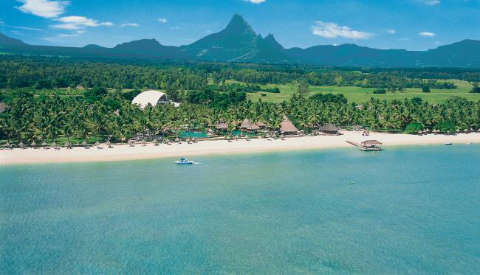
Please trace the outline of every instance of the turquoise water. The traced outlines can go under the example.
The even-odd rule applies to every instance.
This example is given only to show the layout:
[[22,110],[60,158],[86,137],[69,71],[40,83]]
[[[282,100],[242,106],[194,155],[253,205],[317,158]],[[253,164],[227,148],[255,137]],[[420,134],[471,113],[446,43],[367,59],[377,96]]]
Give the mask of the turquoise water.
[[21,166],[0,168],[0,274],[42,273],[53,274],[103,273],[212,274],[226,273],[239,274],[351,273],[376,274],[478,274],[480,270],[480,146],[457,146],[397,148],[378,153],[364,153],[352,149],[312,152],[194,158],[202,164],[190,167],[176,167],[171,160],[158,160],[116,163]]
[[203,132],[190,132],[184,131],[180,133],[180,138],[206,138],[208,137],[207,133]]

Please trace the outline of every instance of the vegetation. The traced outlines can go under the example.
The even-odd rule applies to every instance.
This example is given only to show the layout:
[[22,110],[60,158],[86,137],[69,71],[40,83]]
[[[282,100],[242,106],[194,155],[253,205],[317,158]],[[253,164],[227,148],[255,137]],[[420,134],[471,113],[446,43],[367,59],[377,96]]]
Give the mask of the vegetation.
[[[480,103],[458,98],[436,105],[429,104],[418,98],[390,102],[371,99],[360,108],[339,96],[315,96],[308,98],[296,93],[291,100],[278,104],[259,101],[255,102],[240,100],[236,97],[226,97],[217,100],[215,94],[210,92],[206,96],[192,97],[191,102],[185,102],[179,109],[167,104],[142,110],[132,104],[117,92],[99,95],[89,92],[83,96],[63,97],[54,94],[49,96],[34,96],[30,93],[22,92],[10,102],[8,110],[0,116],[0,139],[25,143],[49,141],[106,140],[111,137],[112,141],[125,141],[147,131],[162,136],[178,137],[181,130],[196,130],[203,131],[214,128],[215,123],[226,122],[233,132],[238,122],[246,118],[254,122],[262,121],[272,130],[278,129],[283,116],[287,115],[298,127],[308,133],[316,129],[321,125],[330,124],[341,126],[359,125],[378,130],[417,132],[423,124],[425,129],[449,133],[460,131],[478,130],[480,126]],[[95,101],[89,97],[94,94]]]
[[473,86],[471,93],[478,93],[476,94],[480,93],[480,88],[478,84],[479,83],[474,83]]
[[405,133],[410,134],[416,134],[420,133],[424,131],[424,126],[420,123],[414,121],[408,124],[405,129]]
[[[463,80],[453,80],[448,77],[455,75],[477,83],[480,72],[473,71],[365,70],[330,69],[309,67],[253,65],[245,64],[228,65],[217,64],[162,65],[101,63],[55,59],[8,56],[0,58],[0,101],[9,107],[0,115],[0,140],[20,143],[63,142],[93,142],[99,140],[125,141],[147,131],[154,135],[174,138],[179,136],[181,131],[214,129],[217,123],[228,123],[228,132],[233,131],[243,119],[247,118],[253,122],[264,122],[271,131],[277,130],[284,116],[288,116],[298,128],[308,133],[322,125],[331,124],[339,126],[362,126],[374,130],[405,132],[414,134],[424,131],[437,131],[445,133],[454,133],[460,131],[477,131],[480,127],[480,97],[477,92],[478,86]],[[183,103],[178,109],[168,104],[142,110],[131,104],[131,100],[143,90],[148,88],[165,90],[170,100]],[[428,75],[430,79],[418,78]],[[430,92],[425,94],[426,86]]]
[[[5,88],[15,89],[28,87],[37,89],[72,88],[79,86],[90,88],[101,86],[118,89],[134,89],[153,88],[185,90],[201,89],[212,83],[223,86],[230,80],[246,84],[240,87],[246,92],[253,92],[260,86],[253,86],[247,84],[288,84],[297,81],[303,90],[308,90],[308,86],[352,86],[364,88],[386,88],[390,91],[401,91],[411,88],[421,88],[426,85],[433,89],[449,90],[457,87],[456,83],[448,79],[457,79],[471,81],[477,81],[480,77],[480,72],[474,71],[462,74],[451,74],[452,78],[444,79],[445,74],[431,72],[428,78],[424,77],[424,73],[413,69],[406,71],[383,71],[332,69],[311,67],[254,65],[242,64],[233,65],[227,64],[214,64],[162,65],[106,63],[66,59],[13,56],[1,56],[0,63],[0,89]],[[234,89],[239,87],[232,86],[226,89]]]

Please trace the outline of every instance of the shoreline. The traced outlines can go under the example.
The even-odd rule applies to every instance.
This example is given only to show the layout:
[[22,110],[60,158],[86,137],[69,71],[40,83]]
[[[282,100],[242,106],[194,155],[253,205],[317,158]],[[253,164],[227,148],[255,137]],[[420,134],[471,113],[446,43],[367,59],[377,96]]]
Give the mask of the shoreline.
[[81,148],[55,150],[35,149],[17,149],[0,151],[0,166],[30,164],[65,163],[106,162],[128,161],[182,157],[191,157],[207,155],[246,154],[292,151],[299,151],[344,148],[353,147],[345,141],[360,142],[366,140],[377,140],[383,143],[383,147],[410,145],[439,145],[447,143],[459,144],[480,143],[480,133],[458,134],[454,136],[433,134],[421,136],[402,134],[377,133],[373,132],[367,137],[362,137],[361,132],[343,131],[341,136],[308,136],[287,138],[283,140],[253,139],[249,141],[243,140],[229,142],[225,140],[201,141],[192,145],[186,143],[169,145],[161,144],[157,147],[150,143],[146,146],[138,145],[134,147],[124,144],[115,146],[110,150],[102,143],[104,150],[93,147],[89,149]]

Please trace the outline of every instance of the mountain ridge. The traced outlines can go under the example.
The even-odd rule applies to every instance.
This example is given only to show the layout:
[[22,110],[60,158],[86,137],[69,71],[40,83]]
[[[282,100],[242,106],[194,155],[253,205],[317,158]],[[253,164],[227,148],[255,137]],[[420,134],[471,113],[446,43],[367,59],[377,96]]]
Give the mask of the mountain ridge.
[[154,61],[192,61],[233,62],[275,64],[293,64],[350,67],[379,67],[383,68],[398,67],[453,67],[480,68],[480,41],[469,39],[425,51],[411,51],[399,49],[378,49],[360,46],[353,44],[345,44],[337,46],[329,45],[320,45],[307,48],[284,48],[271,33],[265,37],[256,33],[252,27],[242,16],[235,14],[223,30],[206,36],[190,44],[182,46],[167,46],[163,45],[155,39],[142,39],[119,44],[112,48],[108,48],[92,44],[80,47],[37,46],[27,44],[20,40],[12,38],[0,33],[0,50],[20,54],[67,56],[79,58],[105,58],[142,59]]

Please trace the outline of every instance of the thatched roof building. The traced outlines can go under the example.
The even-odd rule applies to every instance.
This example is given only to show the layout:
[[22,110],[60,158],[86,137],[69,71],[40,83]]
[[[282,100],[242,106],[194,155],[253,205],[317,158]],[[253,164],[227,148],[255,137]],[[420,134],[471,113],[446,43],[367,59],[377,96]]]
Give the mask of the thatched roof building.
[[339,135],[339,130],[341,129],[332,124],[327,124],[319,127],[319,131],[325,133],[325,134],[334,135]]
[[293,124],[287,117],[284,117],[284,119],[280,124],[280,132],[283,134],[297,134],[299,130]]
[[0,103],[0,113],[2,113],[6,111],[7,109],[7,105],[5,103],[1,102]]
[[228,126],[229,126],[228,124],[223,122],[220,122],[216,124],[215,127],[218,130],[228,130]]
[[262,129],[267,127],[267,124],[261,121],[260,121],[256,123],[256,127],[257,126]]
[[242,123],[240,127],[241,129],[249,131],[256,131],[260,129],[260,128],[257,124],[253,123],[252,123],[247,119],[245,119]]

